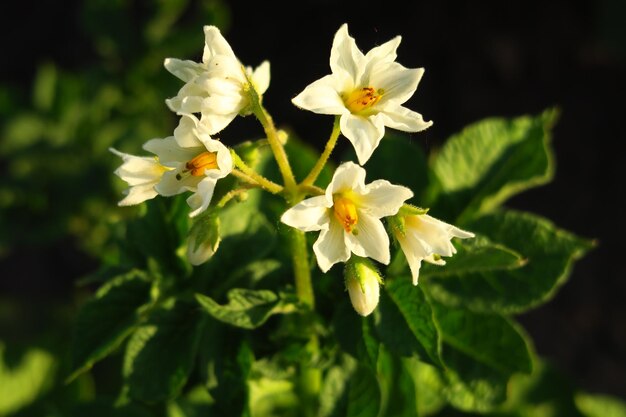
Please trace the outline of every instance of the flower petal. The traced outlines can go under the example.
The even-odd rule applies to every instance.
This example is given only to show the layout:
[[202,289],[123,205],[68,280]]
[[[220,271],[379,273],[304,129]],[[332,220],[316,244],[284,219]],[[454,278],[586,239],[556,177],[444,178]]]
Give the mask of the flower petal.
[[194,176],[188,176],[178,179],[177,174],[181,171],[177,170],[170,170],[172,171],[165,172],[158,183],[154,187],[155,189],[160,195],[168,197],[180,194],[186,191],[194,191],[197,189],[197,185],[201,178]]
[[232,49],[217,27],[208,25],[203,27],[205,38],[205,44],[202,61],[206,63],[212,58],[217,55],[225,55],[235,57],[235,55]]
[[174,131],[174,137],[178,146],[182,148],[197,148],[202,146],[202,142],[197,138],[197,132],[199,121],[194,115],[182,115],[178,125]]
[[413,196],[413,192],[407,187],[392,184],[386,180],[377,180],[365,186],[365,192],[360,199],[360,206],[370,214],[378,218],[395,215],[406,200]]
[[403,237],[396,235],[397,239],[404,254],[412,274],[412,280],[414,286],[418,284],[419,273],[421,266],[421,261],[428,256],[432,255],[427,248],[423,246],[421,241],[416,236],[408,234],[407,236]]
[[340,121],[340,127],[343,134],[352,144],[357,155],[358,160],[361,165],[365,164],[376,148],[384,135],[385,127],[383,119],[377,115],[368,117],[364,117],[351,114],[342,114]]
[[341,226],[334,218],[330,217],[329,227],[321,229],[320,235],[313,246],[313,250],[316,256],[317,261],[320,268],[325,274],[335,263],[347,261],[350,257],[351,253],[346,244],[345,237],[345,232]]
[[363,53],[358,48],[354,39],[348,33],[348,24],[343,24],[334,36],[330,58],[330,66],[333,74],[347,74],[352,80],[357,80],[360,64],[364,57]]
[[376,86],[376,88],[382,88],[372,81],[372,75],[377,67],[384,66],[388,63],[394,62],[397,56],[396,52],[401,40],[401,36],[396,36],[395,38],[379,46],[373,48],[365,55],[364,64],[361,65],[361,73],[359,79],[357,80],[357,84],[363,86]]
[[424,68],[412,69],[408,69],[397,63],[393,62],[377,66],[371,75],[371,84],[378,89],[383,89],[384,93],[381,98],[377,107],[383,107],[387,101],[392,101],[397,104],[402,104],[408,100],[415,92],[424,72]]
[[192,81],[196,77],[200,76],[205,69],[205,65],[188,60],[182,60],[174,58],[167,58],[164,62],[164,67],[172,74],[183,81],[188,82]]
[[254,84],[256,90],[258,94],[264,94],[268,88],[270,83],[270,65],[269,61],[263,61],[254,71],[251,77]]
[[159,194],[154,190],[153,184],[145,184],[131,187],[124,192],[127,196],[118,202],[118,206],[125,206],[136,205],[153,198]]
[[327,75],[306,87],[302,92],[292,99],[292,103],[298,107],[319,114],[332,114],[337,115],[349,112],[341,98],[337,84],[337,78],[333,75]]
[[358,165],[350,161],[343,163],[336,169],[332,179],[326,190],[326,201],[332,204],[333,198],[333,194],[340,192],[351,190],[361,195],[365,190],[365,181],[366,171]]
[[[154,153],[159,158],[159,162],[164,165],[173,167],[177,167],[184,163],[185,163],[203,151],[201,147],[185,148],[180,147],[174,137],[171,136],[163,139],[151,139],[142,146],[147,151]],[[199,141],[198,143],[200,146],[202,145]]]
[[197,191],[193,194],[186,200],[188,204],[193,210],[189,214],[190,217],[194,217],[201,213],[208,208],[212,198],[214,192],[216,181],[215,179],[209,177],[205,177],[197,184]]
[[206,111],[207,112],[202,112],[201,121],[205,128],[208,133],[212,135],[217,133],[221,131],[230,124],[231,121],[235,119],[238,114],[239,113],[235,112],[228,114],[216,114]]
[[424,122],[422,115],[394,103],[388,102],[385,107],[381,110],[379,114],[384,122],[385,125],[391,128],[407,132],[418,132],[426,129],[433,125],[432,121]]
[[329,224],[330,221],[328,211],[329,205],[325,196],[316,196],[304,200],[287,210],[281,217],[282,222],[290,226],[303,231],[312,231],[321,230],[324,226]]
[[347,240],[349,244],[351,251],[355,254],[362,257],[369,257],[387,265],[390,261],[389,238],[381,221],[377,218],[359,210],[359,219],[356,227],[357,233],[346,233]]

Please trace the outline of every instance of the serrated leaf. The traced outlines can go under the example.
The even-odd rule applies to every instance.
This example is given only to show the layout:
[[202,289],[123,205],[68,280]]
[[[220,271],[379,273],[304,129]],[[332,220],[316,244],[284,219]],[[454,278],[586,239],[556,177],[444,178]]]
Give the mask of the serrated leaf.
[[389,296],[389,300],[382,294],[376,317],[376,330],[382,342],[393,352],[406,356],[417,353],[423,361],[437,365],[441,365],[438,351],[439,337],[438,332],[433,320],[432,310],[420,287],[412,285],[410,277],[406,276],[387,280],[384,293]]
[[210,297],[200,294],[196,294],[196,299],[205,310],[216,319],[228,324],[238,327],[249,329],[254,329],[265,323],[268,318],[275,314],[293,313],[296,309],[296,298],[285,295],[280,295],[268,290],[255,290],[235,288],[229,291],[227,295],[228,303],[224,305],[218,303]]
[[553,157],[550,147],[550,129],[555,122],[557,113],[553,108],[537,116],[524,116],[512,119],[490,118],[473,124],[448,139],[434,160],[433,170],[441,187],[441,195],[437,202],[438,212],[446,212],[444,218],[457,219],[456,224],[462,224],[476,214],[486,212],[493,209],[510,197],[527,189],[547,183],[552,179],[554,170]]
[[456,407],[468,411],[488,411],[504,401],[506,385],[509,378],[517,373],[530,373],[532,369],[532,358],[527,342],[513,322],[503,316],[492,314],[476,314],[466,310],[449,308],[436,303],[431,303],[435,319],[441,338],[441,358],[446,369],[446,376],[449,383],[447,391],[449,401]]
[[140,308],[150,302],[150,291],[151,285],[144,273],[140,271],[133,271],[113,279],[101,287],[92,299],[83,306],[77,315],[72,344],[72,373],[68,379],[70,381],[83,372],[91,368],[93,364],[107,356],[117,348],[128,335],[130,335],[140,321]]
[[593,247],[593,243],[554,226],[553,222],[529,213],[508,210],[481,217],[467,226],[470,230],[486,235],[494,242],[498,242],[520,254],[526,261],[524,266],[516,269],[459,274],[441,279],[432,279],[425,282],[431,295],[441,303],[452,306],[463,306],[478,312],[495,311],[505,313],[518,313],[534,307],[549,300],[568,277],[573,263]]
[[124,360],[124,374],[128,395],[132,398],[147,402],[157,402],[175,398],[186,383],[194,362],[201,333],[202,318],[200,312],[194,304],[170,300],[159,308],[152,311],[149,321],[138,328],[134,333],[128,343]]

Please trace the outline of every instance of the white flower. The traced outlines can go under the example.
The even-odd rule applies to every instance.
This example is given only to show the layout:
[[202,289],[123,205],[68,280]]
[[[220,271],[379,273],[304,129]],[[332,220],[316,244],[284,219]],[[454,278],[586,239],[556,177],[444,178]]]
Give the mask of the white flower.
[[109,150],[123,159],[123,163],[115,172],[121,179],[128,183],[129,188],[123,192],[126,195],[118,204],[122,206],[136,205],[153,198],[158,194],[153,187],[160,181],[162,176],[168,169],[159,163],[157,159],[153,157],[141,157],[123,153],[112,148]]
[[421,115],[402,106],[414,93],[424,72],[424,68],[408,69],[395,62],[397,48],[401,40],[400,36],[370,50],[365,56],[358,48],[354,39],[348,33],[348,26],[344,23],[335,35],[330,56],[330,65],[332,73],[310,84],[299,95],[291,100],[298,107],[320,114],[341,115],[340,122],[341,133],[353,144],[360,164],[363,165],[370,157],[384,135],[385,126],[407,132],[419,132],[432,125],[432,121],[425,122]]
[[389,239],[380,218],[396,214],[402,203],[413,195],[411,190],[403,186],[393,185],[385,180],[377,180],[365,186],[365,170],[352,162],[346,162],[338,167],[324,195],[312,197],[304,200],[288,210],[281,217],[281,222],[304,231],[321,231],[313,247],[320,269],[324,272],[328,271],[335,263],[347,261],[353,252],[356,256],[372,258],[384,264],[388,264],[390,259]]
[[193,217],[204,211],[210,204],[216,183],[220,179],[228,175],[232,170],[233,163],[230,151],[220,142],[211,138],[196,118],[192,116],[183,116],[174,132],[174,135],[163,139],[152,139],[144,144],[144,149],[155,154],[161,164],[169,168],[162,176],[161,180],[154,187],[158,194],[165,196],[172,196],[187,191],[194,192],[186,201],[193,210],[189,215]]
[[451,241],[452,237],[463,238],[472,238],[475,234],[463,230],[425,214],[414,214],[412,215],[402,216],[403,228],[393,228],[394,234],[408,262],[412,275],[413,284],[417,285],[422,260],[437,265],[445,265],[445,261],[440,256],[450,257],[457,252]]
[[166,101],[171,110],[180,115],[186,114],[201,113],[201,121],[207,128],[209,134],[214,134],[222,130],[239,114],[246,114],[250,105],[248,89],[250,88],[248,78],[252,81],[253,87],[259,95],[263,94],[269,86],[270,76],[269,62],[265,61],[254,70],[250,67],[244,67],[240,62],[218,28],[214,26],[204,26],[205,44],[202,62],[198,63],[188,60],[182,60],[171,58],[165,60],[164,65],[167,70],[186,83],[175,97]]
[[352,304],[356,312],[362,316],[367,316],[374,310],[379,302],[381,278],[379,273],[367,258],[354,257],[346,264],[345,277],[345,282],[350,298]]

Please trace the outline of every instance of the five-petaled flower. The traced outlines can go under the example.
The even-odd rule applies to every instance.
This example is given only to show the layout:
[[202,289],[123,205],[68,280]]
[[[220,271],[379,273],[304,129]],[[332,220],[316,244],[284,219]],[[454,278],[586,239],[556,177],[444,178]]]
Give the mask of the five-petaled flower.
[[422,260],[437,265],[445,265],[446,261],[440,258],[444,256],[449,257],[458,252],[450,240],[454,237],[466,239],[474,237],[473,233],[463,230],[425,214],[413,214],[403,215],[399,213],[391,224],[394,235],[405,255],[411,271],[413,284],[417,285]]
[[389,238],[380,219],[397,213],[403,202],[413,196],[412,191],[405,187],[392,184],[385,180],[377,180],[365,185],[366,170],[351,162],[345,162],[337,168],[324,194],[306,199],[287,210],[280,219],[283,223],[303,231],[321,231],[313,247],[319,267],[323,272],[327,272],[335,263],[348,261],[352,253],[361,257],[369,257],[386,265],[390,262]]
[[[191,217],[198,215],[208,207],[211,201],[216,182],[231,173],[233,164],[230,152],[221,142],[211,138],[197,118],[190,116],[182,116],[173,136],[162,139],[152,139],[145,143],[143,148],[157,156],[151,158],[128,155],[112,150],[125,159],[124,164],[116,171],[120,177],[131,185],[128,197],[119,204],[137,204],[158,194],[165,196],[172,196],[188,191],[193,193],[186,201],[192,209]],[[138,180],[145,178],[142,188],[137,188]],[[139,197],[126,201],[133,193]]]
[[164,63],[165,69],[186,83],[178,92],[176,97],[165,100],[170,109],[180,115],[200,113],[202,122],[206,127],[209,134],[214,134],[222,130],[239,114],[245,114],[249,113],[250,99],[249,89],[253,88],[260,97],[267,89],[270,81],[270,71],[269,62],[265,61],[254,70],[250,67],[244,67],[235,55],[232,49],[217,27],[213,26],[204,26],[205,46],[201,63],[173,58],[167,58]]
[[343,24],[335,35],[330,56],[330,65],[332,73],[312,83],[291,101],[297,106],[319,114],[340,115],[340,127],[343,134],[353,145],[360,164],[365,164],[385,134],[385,126],[407,132],[419,132],[432,125],[432,121],[424,121],[422,115],[402,106],[414,93],[424,72],[423,68],[409,69],[395,62],[397,49],[401,40],[400,36],[372,49],[365,55],[359,50],[354,39],[349,35],[347,24]]

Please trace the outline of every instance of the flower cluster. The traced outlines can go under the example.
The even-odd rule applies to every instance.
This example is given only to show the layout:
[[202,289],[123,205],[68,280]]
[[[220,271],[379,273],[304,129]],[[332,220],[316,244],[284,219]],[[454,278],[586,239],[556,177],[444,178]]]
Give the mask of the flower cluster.
[[[283,223],[304,232],[320,231],[313,248],[318,266],[325,274],[335,263],[345,263],[346,285],[353,305],[360,315],[369,315],[377,305],[381,276],[371,260],[387,266],[390,261],[390,235],[397,241],[409,264],[414,284],[418,282],[421,260],[440,265],[445,264],[441,256],[452,256],[456,251],[451,242],[452,237],[469,238],[472,234],[429,216],[426,211],[405,203],[414,196],[411,189],[380,179],[365,184],[366,171],[363,167],[384,137],[386,127],[408,132],[420,132],[433,124],[403,105],[416,91],[424,72],[423,68],[409,69],[395,62],[401,38],[397,37],[363,54],[344,23],[335,35],[330,56],[330,74],[312,83],[291,100],[298,107],[315,113],[335,116],[335,127],[324,152],[310,174],[300,184],[296,183],[277,132],[261,103],[270,81],[269,64],[267,60],[255,69],[243,66],[217,28],[209,25],[204,28],[205,45],[201,63],[170,58],[165,60],[165,68],[185,83],[176,96],[166,101],[168,107],[181,118],[172,136],[150,140],[142,147],[154,155],[150,157],[130,155],[110,149],[124,160],[115,173],[130,185],[119,205],[139,204],[158,195],[171,196],[189,192],[190,215],[206,222],[203,233],[194,233],[199,227],[192,227],[188,241],[188,260],[195,265],[208,261],[219,246],[218,217],[211,212],[205,216],[198,216],[216,205],[211,201],[217,181],[229,175],[235,175],[249,187],[258,187],[275,194],[283,195],[290,205],[280,218]],[[211,137],[227,127],[238,115],[254,114],[262,124],[284,180],[284,186],[270,181],[245,164],[232,148]],[[356,152],[358,163],[344,162],[336,169],[328,187],[322,191],[313,184],[327,161],[340,133],[350,141]]]

